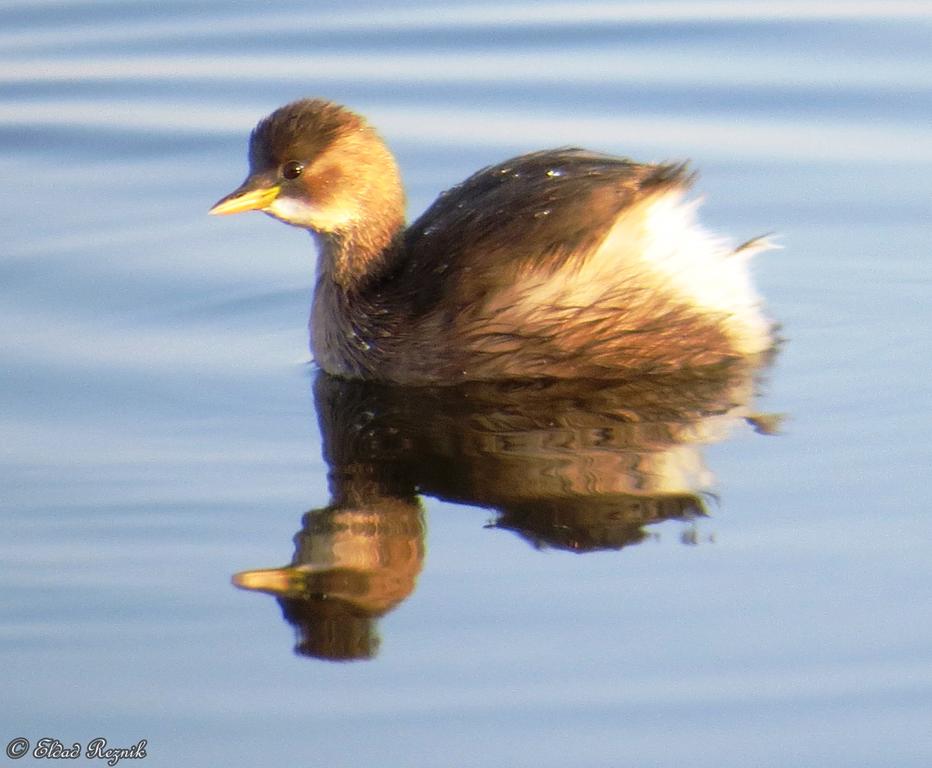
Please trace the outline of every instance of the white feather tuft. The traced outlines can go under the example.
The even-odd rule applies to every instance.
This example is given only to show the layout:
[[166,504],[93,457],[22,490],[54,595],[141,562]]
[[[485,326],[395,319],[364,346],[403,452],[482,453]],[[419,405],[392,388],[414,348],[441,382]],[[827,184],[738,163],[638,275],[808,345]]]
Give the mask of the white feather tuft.
[[699,200],[684,201],[682,191],[673,191],[653,199],[646,212],[644,239],[641,255],[649,269],[660,273],[665,282],[685,299],[698,306],[724,315],[726,330],[746,355],[764,351],[772,345],[771,324],[761,312],[761,300],[753,287],[747,267],[748,258],[755,253],[774,247],[767,238],[759,238],[748,242],[736,249],[727,241],[704,230],[695,219]]

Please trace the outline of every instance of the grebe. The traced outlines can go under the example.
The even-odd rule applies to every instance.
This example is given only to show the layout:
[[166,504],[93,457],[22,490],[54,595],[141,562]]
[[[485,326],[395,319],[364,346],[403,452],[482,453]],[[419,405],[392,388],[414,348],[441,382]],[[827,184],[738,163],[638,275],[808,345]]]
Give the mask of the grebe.
[[438,384],[511,378],[614,378],[714,364],[765,352],[774,345],[773,326],[764,315],[746,269],[749,255],[768,246],[761,237],[735,249],[696,225],[695,204],[684,199],[693,178],[684,164],[643,164],[574,147],[535,152],[483,169],[442,195],[412,224],[405,229],[405,199],[396,160],[377,133],[362,117],[328,100],[306,99],[283,106],[258,123],[250,138],[248,178],[209,211],[214,215],[259,210],[289,224],[310,230],[318,240],[319,260],[310,322],[312,351],[318,365],[330,375],[413,384]]

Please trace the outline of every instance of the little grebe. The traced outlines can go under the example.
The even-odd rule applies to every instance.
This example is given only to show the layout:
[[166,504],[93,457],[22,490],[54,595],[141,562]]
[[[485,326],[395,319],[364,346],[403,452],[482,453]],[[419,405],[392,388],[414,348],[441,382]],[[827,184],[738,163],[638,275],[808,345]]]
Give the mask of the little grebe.
[[759,239],[734,249],[697,226],[693,204],[683,200],[692,177],[682,164],[648,165],[572,147],[531,153],[482,170],[444,194],[411,226],[404,228],[404,195],[395,159],[373,128],[361,116],[324,100],[301,100],[280,108],[259,123],[250,137],[250,173],[243,185],[211,208],[212,215],[260,210],[287,223],[313,231],[319,243],[319,263],[310,323],[312,351],[319,366],[332,375],[419,384],[510,378],[612,378],[716,363],[764,352],[773,345],[772,326],[762,313],[747,272],[747,256],[767,246]]

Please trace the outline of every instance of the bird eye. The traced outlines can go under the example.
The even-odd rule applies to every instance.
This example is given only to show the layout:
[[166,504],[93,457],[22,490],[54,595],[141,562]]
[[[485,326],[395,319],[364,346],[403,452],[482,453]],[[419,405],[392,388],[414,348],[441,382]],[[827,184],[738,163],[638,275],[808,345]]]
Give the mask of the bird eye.
[[304,165],[302,163],[295,161],[291,161],[284,164],[281,171],[283,177],[288,180],[293,180],[299,177],[302,173],[304,169]]

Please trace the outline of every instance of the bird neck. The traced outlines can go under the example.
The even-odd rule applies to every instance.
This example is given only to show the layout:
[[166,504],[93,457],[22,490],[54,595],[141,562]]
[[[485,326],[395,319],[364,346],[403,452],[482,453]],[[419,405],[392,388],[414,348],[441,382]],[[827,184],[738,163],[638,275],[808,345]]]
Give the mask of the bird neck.
[[[313,227],[320,233],[321,271],[348,293],[369,283],[391,265],[391,259],[399,250],[405,220],[405,196],[397,163],[388,148],[375,132],[368,128],[346,133],[338,138],[328,150],[325,160],[333,165],[334,182],[328,196],[326,183],[322,191],[321,213],[327,213],[321,227]],[[325,171],[328,166],[326,162],[319,161]]]
[[319,264],[320,276],[334,283],[347,293],[357,293],[392,266],[400,251],[403,228],[403,220],[399,217],[396,221],[368,222],[366,226],[317,235],[320,254]]
[[341,377],[364,378],[373,376],[377,371],[387,329],[400,318],[385,312],[384,279],[403,256],[403,241],[401,231],[388,245],[378,246],[345,236],[318,235],[319,253],[318,266],[310,319],[311,347],[315,359],[322,369]]

